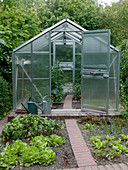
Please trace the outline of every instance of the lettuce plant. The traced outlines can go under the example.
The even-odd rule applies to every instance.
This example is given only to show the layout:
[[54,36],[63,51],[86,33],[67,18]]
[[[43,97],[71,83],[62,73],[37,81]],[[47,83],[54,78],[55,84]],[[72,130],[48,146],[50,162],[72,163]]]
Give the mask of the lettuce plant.
[[94,125],[90,124],[91,123],[86,123],[84,127],[84,128],[92,130]]
[[29,145],[25,143],[20,140],[17,140],[11,144],[7,143],[5,147],[0,154],[0,167],[2,167],[8,169],[15,167],[18,163],[19,160],[20,165],[22,165],[26,167],[28,167],[32,165],[37,163],[40,164],[48,165],[54,163],[55,161],[55,154],[51,148],[47,146],[58,146],[65,143],[65,140],[61,139],[63,138],[55,134],[53,134],[49,137],[39,136],[34,137],[30,142],[30,145]]

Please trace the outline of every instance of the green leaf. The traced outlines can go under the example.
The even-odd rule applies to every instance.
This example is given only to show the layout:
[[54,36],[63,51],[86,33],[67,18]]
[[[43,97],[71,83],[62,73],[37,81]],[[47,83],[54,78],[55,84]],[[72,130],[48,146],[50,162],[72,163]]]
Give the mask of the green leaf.
[[0,44],[6,45],[4,44],[6,44],[4,40],[2,39],[0,39]]

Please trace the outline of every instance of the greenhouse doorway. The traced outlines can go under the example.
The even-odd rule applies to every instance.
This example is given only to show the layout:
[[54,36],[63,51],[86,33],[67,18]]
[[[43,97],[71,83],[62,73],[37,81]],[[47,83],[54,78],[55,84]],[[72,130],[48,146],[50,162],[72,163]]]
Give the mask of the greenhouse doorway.
[[59,63],[59,64],[64,73],[63,84],[64,93],[71,92],[73,88],[73,85],[75,81],[75,42],[69,39],[64,43],[63,40],[57,40],[53,42],[53,65],[57,63],[58,61]]

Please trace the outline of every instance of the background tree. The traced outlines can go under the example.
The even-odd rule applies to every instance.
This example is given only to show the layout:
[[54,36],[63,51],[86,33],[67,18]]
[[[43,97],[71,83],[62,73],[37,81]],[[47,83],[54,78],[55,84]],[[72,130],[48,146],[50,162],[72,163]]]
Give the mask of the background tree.
[[108,6],[108,4],[101,13],[101,17],[100,24],[102,29],[111,29],[111,40],[113,45],[119,45],[124,39],[128,39],[128,2],[127,0],[123,0],[116,3],[112,3],[112,6]]
[[34,36],[38,33],[40,32],[39,25],[40,22],[37,16],[37,14],[34,10],[33,8],[28,8],[27,11],[24,7],[24,4],[21,4],[17,1],[7,0],[2,2],[1,1],[0,14],[0,30],[3,31],[0,35],[0,39],[1,39],[5,41],[5,44],[0,44],[0,72],[2,77],[8,81],[11,82],[11,60],[12,50],[26,41]]
[[100,23],[99,25],[100,17],[100,12],[101,10],[96,3],[92,0],[85,1],[85,0],[46,0],[48,1],[42,0],[42,5],[40,6],[36,5],[37,9],[38,15],[41,21],[41,27],[43,28],[47,28],[65,18],[66,16],[73,21],[85,28],[89,30],[97,29],[100,28]]

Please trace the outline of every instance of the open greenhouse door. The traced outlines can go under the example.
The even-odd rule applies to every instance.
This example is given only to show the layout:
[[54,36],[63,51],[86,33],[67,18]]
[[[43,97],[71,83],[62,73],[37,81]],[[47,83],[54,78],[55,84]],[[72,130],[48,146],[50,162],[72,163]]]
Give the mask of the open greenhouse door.
[[94,31],[86,31],[82,33],[82,66],[81,70],[82,76],[81,97],[82,97],[81,104],[81,110],[84,111],[91,111],[95,112],[108,113],[109,105],[109,75],[110,45],[110,30],[98,30]]

